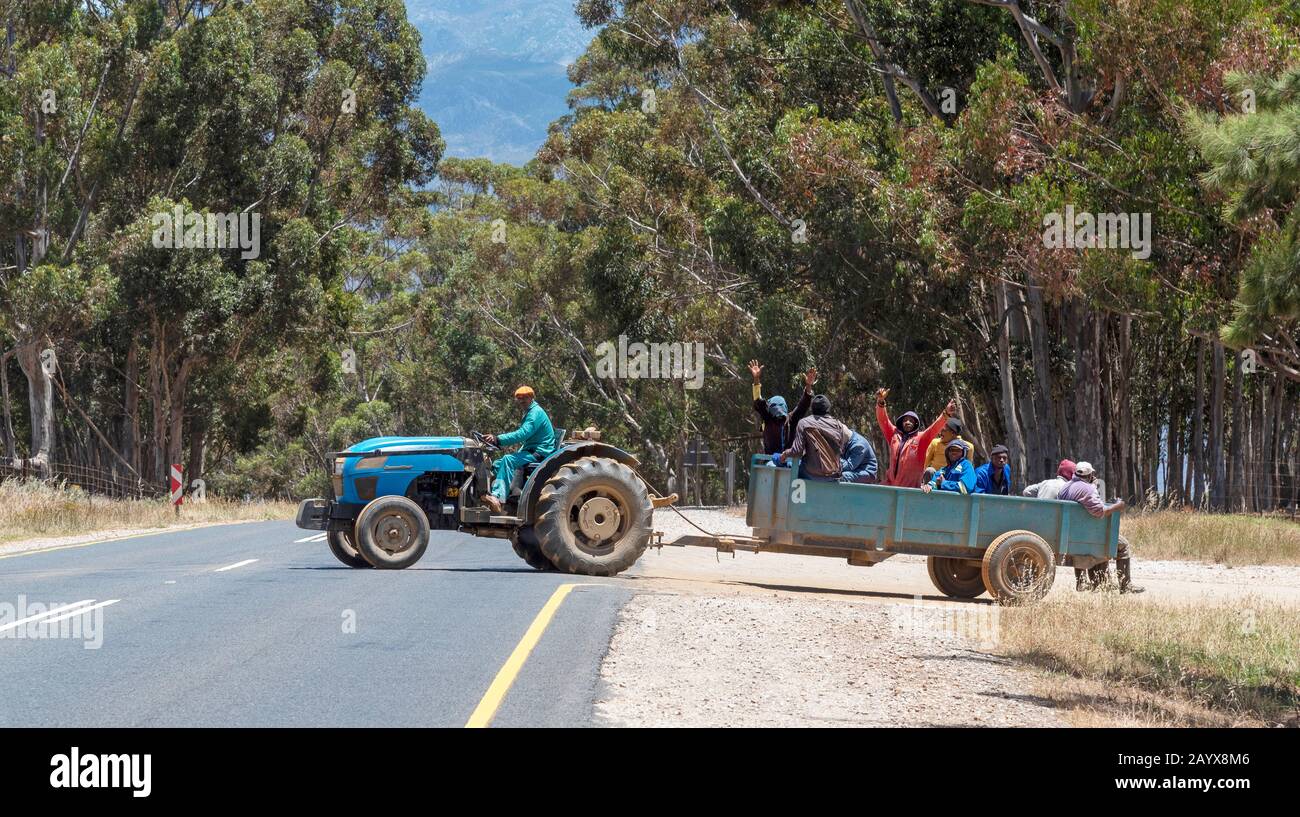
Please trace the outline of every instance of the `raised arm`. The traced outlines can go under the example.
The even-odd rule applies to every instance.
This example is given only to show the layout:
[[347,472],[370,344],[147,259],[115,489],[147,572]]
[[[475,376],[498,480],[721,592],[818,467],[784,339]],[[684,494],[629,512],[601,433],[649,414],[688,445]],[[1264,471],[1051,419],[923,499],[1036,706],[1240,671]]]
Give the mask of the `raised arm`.
[[817,369],[813,366],[805,373],[804,388],[803,393],[791,416],[790,422],[791,426],[797,428],[798,423],[806,416],[810,408],[813,395],[813,385],[817,382],[818,376]]
[[772,419],[766,405],[766,401],[762,398],[761,391],[761,375],[763,367],[757,360],[751,360],[748,365],[752,378],[752,390],[753,408],[763,421],[767,421]]
[[888,393],[887,389],[881,388],[877,390],[876,399],[876,418],[880,429],[887,445],[889,445],[896,432],[895,428],[887,413],[886,400]]

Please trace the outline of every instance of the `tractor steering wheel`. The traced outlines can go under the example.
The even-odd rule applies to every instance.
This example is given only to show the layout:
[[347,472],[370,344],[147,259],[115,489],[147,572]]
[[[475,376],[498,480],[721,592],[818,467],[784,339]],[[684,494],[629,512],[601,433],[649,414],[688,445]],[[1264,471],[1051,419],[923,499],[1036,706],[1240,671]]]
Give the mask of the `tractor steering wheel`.
[[476,431],[471,431],[471,437],[486,448],[492,451],[499,451],[501,450],[500,446],[487,442],[484,435]]

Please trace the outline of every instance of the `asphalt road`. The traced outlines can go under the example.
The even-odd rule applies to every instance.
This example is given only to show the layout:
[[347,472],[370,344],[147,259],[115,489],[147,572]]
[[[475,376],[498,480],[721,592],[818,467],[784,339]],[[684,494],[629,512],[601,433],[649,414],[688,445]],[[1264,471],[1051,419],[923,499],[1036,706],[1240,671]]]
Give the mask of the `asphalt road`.
[[[506,542],[436,531],[421,563],[404,571],[352,570],[335,561],[323,541],[297,542],[310,534],[284,521],[185,530],[0,559],[0,726],[464,726],[560,585],[577,584],[563,599],[494,713],[491,726],[590,726],[599,672],[619,608],[633,595],[626,582],[537,572],[522,564]],[[30,638],[30,626],[4,627],[22,618],[79,601],[91,613],[45,613],[38,633],[63,631],[64,638]]]

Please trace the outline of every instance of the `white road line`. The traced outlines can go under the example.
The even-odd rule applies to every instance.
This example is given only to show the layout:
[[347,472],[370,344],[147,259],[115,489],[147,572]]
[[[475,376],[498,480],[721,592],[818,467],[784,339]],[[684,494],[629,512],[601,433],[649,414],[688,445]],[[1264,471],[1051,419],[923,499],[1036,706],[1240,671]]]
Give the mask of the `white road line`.
[[44,625],[54,623],[69,618],[71,618],[86,614],[93,610],[117,603],[121,599],[112,599],[72,611],[54,618],[44,620],[39,624]]
[[77,602],[54,608],[43,613],[35,614],[19,620],[0,626],[0,633],[17,627],[32,621],[67,611],[73,608],[80,608],[84,605],[92,604],[94,599],[86,599]]
[[328,536],[325,532],[320,534],[311,536],[297,540],[295,540],[295,543],[300,543],[322,541]]
[[241,561],[218,569],[213,572],[222,572],[227,571],[259,561],[255,558]]

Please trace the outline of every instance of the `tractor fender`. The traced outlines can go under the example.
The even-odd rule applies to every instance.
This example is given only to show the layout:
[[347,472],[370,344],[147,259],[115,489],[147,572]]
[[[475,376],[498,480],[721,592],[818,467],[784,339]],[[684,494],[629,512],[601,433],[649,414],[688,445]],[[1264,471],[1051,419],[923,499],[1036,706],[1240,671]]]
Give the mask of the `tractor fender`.
[[602,457],[615,460],[636,470],[639,462],[635,457],[620,448],[606,443],[591,441],[580,441],[564,445],[541,463],[530,475],[522,488],[516,515],[524,520],[526,524],[532,525],[535,505],[542,487],[558,470],[564,464],[586,457]]

